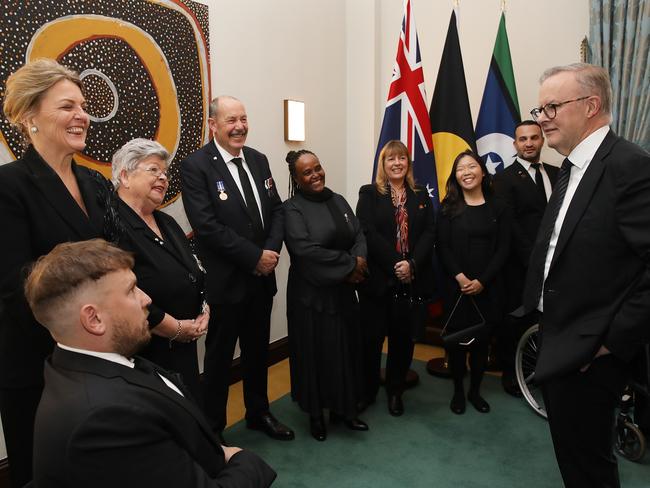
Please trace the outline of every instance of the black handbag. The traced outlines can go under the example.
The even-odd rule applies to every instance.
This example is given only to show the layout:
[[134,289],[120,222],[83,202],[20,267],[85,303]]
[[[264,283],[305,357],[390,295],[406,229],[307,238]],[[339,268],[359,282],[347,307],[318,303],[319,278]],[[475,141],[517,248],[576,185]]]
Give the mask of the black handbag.
[[[460,294],[440,334],[441,338],[446,345],[458,345],[467,346],[473,343],[476,338],[480,338],[488,332],[487,324],[481,312],[472,296],[468,295]],[[476,320],[459,320],[454,317],[456,311],[460,303],[463,298],[470,300],[474,309],[477,313]]]

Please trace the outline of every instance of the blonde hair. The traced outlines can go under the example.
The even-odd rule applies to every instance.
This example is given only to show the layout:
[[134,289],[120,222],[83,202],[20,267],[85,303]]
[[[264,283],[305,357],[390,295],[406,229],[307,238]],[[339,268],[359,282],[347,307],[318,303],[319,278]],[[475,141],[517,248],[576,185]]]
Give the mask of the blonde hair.
[[406,156],[408,160],[408,168],[405,180],[411,190],[415,191],[415,182],[413,174],[413,167],[411,158],[408,149],[401,141],[396,140],[392,140],[384,145],[379,154],[375,182],[376,189],[381,194],[386,194],[389,181],[384,168],[384,164],[387,158],[391,156]]
[[25,119],[35,112],[44,93],[59,82],[63,80],[67,80],[77,85],[83,93],[83,86],[78,73],[60,64],[55,59],[43,58],[29,62],[10,75],[6,82],[6,89],[3,107],[4,113],[7,119],[20,133],[27,143],[30,139],[28,128],[25,124]]

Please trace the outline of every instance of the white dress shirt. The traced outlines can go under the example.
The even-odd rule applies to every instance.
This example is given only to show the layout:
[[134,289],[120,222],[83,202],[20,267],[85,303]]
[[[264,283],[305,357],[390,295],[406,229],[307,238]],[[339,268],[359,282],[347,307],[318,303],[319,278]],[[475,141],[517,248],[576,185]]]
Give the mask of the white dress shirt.
[[[581,180],[596,152],[602,143],[609,131],[609,126],[603,126],[595,131],[579,143],[571,152],[567,157],[572,164],[566,193],[558,214],[548,247],[544,268],[544,283],[547,278],[559,236],[568,208]],[[538,310],[543,313],[543,291],[538,305]]]
[[[119,364],[133,369],[135,366],[133,360],[125,357],[116,353],[94,351],[76,348],[57,343],[58,347],[65,350],[81,354],[92,356]],[[180,395],[184,396],[178,388],[169,380],[163,376],[157,373],[166,385]]]
[[239,176],[237,165],[231,161],[236,157],[242,158],[242,165],[249,179],[257,204],[263,227],[264,225],[264,218],[263,220],[261,201],[258,192],[257,187],[248,165],[241,150],[238,156],[234,156],[219,145],[214,138],[214,143],[225,162],[227,167],[231,174],[244,200],[246,200]]
[[[547,200],[548,201],[551,195],[552,187],[550,180],[546,171],[543,163],[540,162],[540,170],[542,177],[545,192]],[[536,170],[532,166],[532,162],[517,158],[517,161],[524,167],[535,183]]]

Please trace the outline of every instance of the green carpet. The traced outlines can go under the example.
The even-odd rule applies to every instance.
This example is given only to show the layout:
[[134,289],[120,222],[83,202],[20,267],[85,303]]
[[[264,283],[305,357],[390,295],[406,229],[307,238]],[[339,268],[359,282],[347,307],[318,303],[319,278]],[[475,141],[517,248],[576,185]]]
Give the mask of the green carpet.
[[[279,473],[273,488],[324,487],[350,488],[419,487],[456,488],[498,487],[555,488],[563,486],[554,457],[546,421],[535,415],[523,401],[506,395],[502,390],[498,378],[486,376],[483,394],[493,409],[489,414],[479,414],[470,404],[465,415],[454,415],[448,407],[452,389],[451,381],[427,375],[424,362],[414,361],[413,367],[420,375],[420,384],[404,394],[405,414],[398,418],[389,416],[382,390],[377,402],[360,417],[370,425],[370,432],[353,432],[340,425],[328,426],[328,439],[322,443],[315,441],[309,434],[308,418],[287,395],[272,404],[273,413],[296,431],[296,439],[290,442],[274,441],[259,432],[248,430],[242,421],[225,432],[226,439],[231,444],[250,449],[263,457]],[[646,453],[643,465],[618,458],[622,488],[648,488],[650,484],[650,454]]]

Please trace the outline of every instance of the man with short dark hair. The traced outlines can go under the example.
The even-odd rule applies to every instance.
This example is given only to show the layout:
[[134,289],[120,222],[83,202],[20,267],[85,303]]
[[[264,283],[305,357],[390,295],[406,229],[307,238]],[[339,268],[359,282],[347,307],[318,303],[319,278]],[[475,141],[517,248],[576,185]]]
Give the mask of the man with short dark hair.
[[566,156],[544,215],[531,257],[524,294],[524,309],[542,311],[540,322],[541,347],[538,351],[535,378],[541,384],[556,456],[566,487],[619,487],[619,479],[613,443],[615,411],[627,380],[629,364],[650,339],[650,155],[638,146],[614,134],[610,129],[612,92],[607,72],[601,67],[585,64],[574,64],[548,69],[541,78],[539,105],[530,112],[542,127],[549,146]]
[[187,398],[188,392],[177,374],[168,372],[144,359],[132,356],[151,339],[147,318],[150,298],[137,287],[135,276],[131,270],[134,261],[131,255],[99,239],[84,242],[61,244],[37,261],[25,283],[25,294],[36,319],[49,330],[57,344],[52,355],[45,363],[45,388],[36,414],[34,449],[34,482],[37,487],[95,488],[187,487],[269,487],[275,477],[275,472],[256,455],[238,448],[221,446],[197,406]]
[[[541,128],[538,123],[532,120],[525,120],[516,125],[513,144],[518,156],[513,163],[494,177],[495,194],[502,199],[511,207],[513,214],[511,251],[507,264],[504,269],[506,280],[506,312],[510,313],[521,307],[522,303],[521,295],[532,249],[545,208],[557,175],[558,168],[542,162],[540,157],[544,139]],[[507,315],[497,332],[501,365],[503,370],[502,383],[505,391],[516,396],[521,395],[515,375],[515,353],[516,345],[523,332],[537,320],[537,314],[533,313],[522,317]]]

